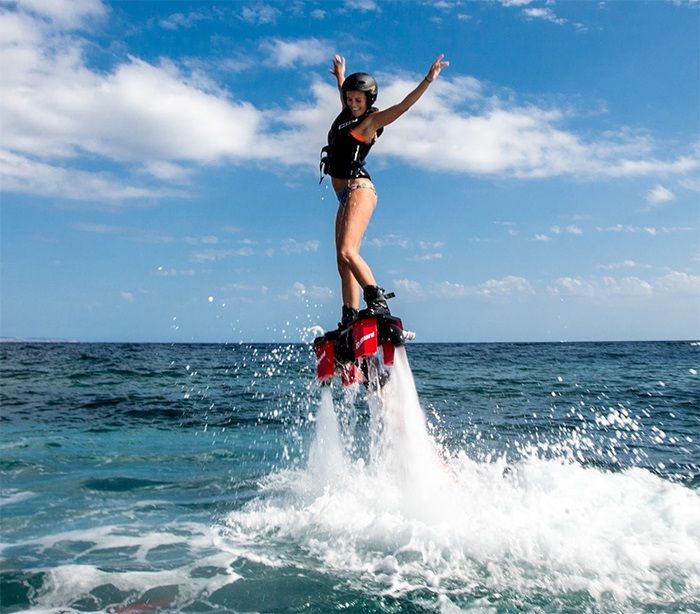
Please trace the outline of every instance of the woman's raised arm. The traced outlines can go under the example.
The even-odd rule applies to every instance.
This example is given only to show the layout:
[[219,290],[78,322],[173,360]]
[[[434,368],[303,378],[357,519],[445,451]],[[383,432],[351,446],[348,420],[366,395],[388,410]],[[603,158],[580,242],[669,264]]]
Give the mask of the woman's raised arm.
[[335,76],[337,81],[337,86],[340,93],[341,101],[342,106],[345,107],[345,102],[344,95],[342,91],[342,86],[344,82],[345,78],[345,58],[339,55],[335,55],[332,61],[332,66],[329,72]]
[[412,107],[426,91],[431,83],[437,78],[444,67],[449,66],[449,62],[443,60],[444,56],[441,53],[431,65],[426,76],[413,91],[408,94],[401,102],[384,110],[373,113],[357,127],[357,131],[369,138],[373,137],[377,130],[392,123]]

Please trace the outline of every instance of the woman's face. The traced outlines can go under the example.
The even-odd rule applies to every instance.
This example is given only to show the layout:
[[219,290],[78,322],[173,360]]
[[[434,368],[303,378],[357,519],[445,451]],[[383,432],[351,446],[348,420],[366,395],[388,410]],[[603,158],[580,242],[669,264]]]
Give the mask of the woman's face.
[[365,93],[361,91],[351,90],[346,92],[346,103],[351,112],[354,117],[358,117],[364,114],[367,110],[367,98]]

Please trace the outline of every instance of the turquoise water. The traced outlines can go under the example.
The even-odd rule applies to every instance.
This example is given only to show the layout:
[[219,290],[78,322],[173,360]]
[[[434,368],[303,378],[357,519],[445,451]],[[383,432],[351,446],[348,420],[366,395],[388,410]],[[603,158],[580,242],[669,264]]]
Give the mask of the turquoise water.
[[311,349],[299,345],[0,344],[2,373],[0,607],[2,611],[453,612],[687,612],[700,610],[700,345],[689,342],[657,343],[523,344],[416,344],[408,347],[409,365],[399,360],[384,398],[367,397],[363,389],[322,393],[315,384]]

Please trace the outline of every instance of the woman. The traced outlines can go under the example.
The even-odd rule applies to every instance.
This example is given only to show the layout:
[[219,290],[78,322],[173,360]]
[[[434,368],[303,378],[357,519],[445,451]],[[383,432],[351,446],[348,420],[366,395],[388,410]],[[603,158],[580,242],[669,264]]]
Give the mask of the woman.
[[364,73],[354,73],[345,78],[345,60],[336,55],[330,72],[336,76],[343,109],[333,123],[328,135],[328,146],[323,147],[322,172],[330,176],[339,201],[335,227],[336,255],[341,282],[343,305],[340,325],[342,329],[358,316],[360,284],[368,310],[372,314],[390,314],[383,288],[378,287],[370,267],[360,255],[361,242],[377,202],[377,194],[369,174],[364,167],[365,157],[385,127],[395,121],[417,102],[448,63],[441,54],[431,65],[425,78],[400,103],[381,111],[372,106],[377,98],[377,83],[371,75]]

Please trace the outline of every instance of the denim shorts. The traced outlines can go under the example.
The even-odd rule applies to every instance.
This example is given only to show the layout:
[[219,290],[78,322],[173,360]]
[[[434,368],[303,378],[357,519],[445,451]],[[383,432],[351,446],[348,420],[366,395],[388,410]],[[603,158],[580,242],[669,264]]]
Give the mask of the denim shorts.
[[372,184],[368,183],[354,183],[336,192],[339,204],[342,205],[346,202],[350,195],[353,190],[360,189],[369,189],[373,191],[376,195],[377,193],[375,188]]

